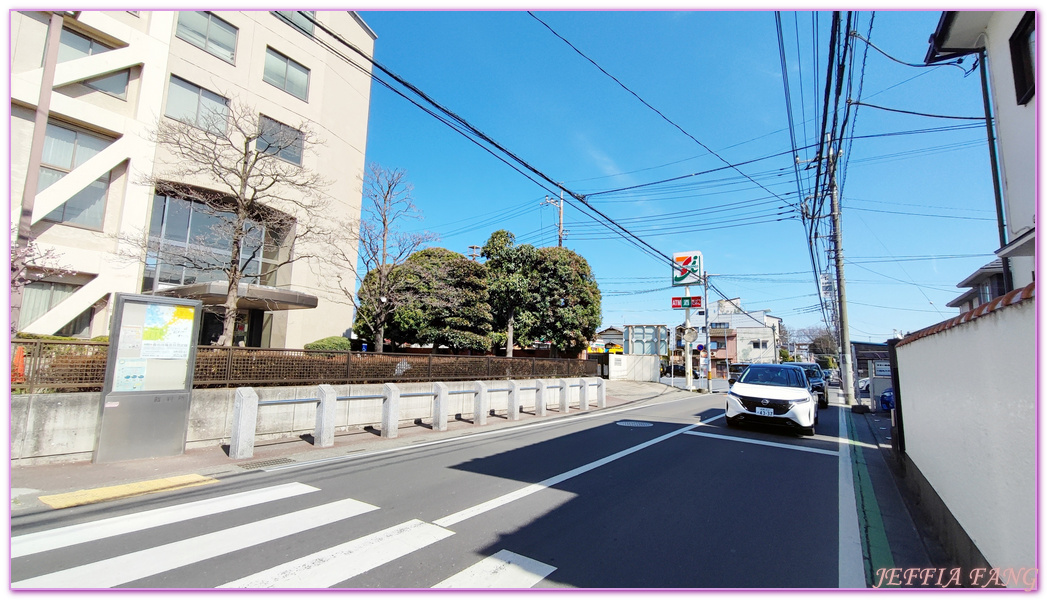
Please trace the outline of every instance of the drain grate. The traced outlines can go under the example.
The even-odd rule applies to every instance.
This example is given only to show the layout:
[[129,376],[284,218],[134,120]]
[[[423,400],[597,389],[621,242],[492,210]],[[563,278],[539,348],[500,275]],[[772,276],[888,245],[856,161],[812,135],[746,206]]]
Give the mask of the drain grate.
[[251,470],[274,466],[280,465],[291,464],[295,462],[294,460],[287,458],[279,458],[275,459],[265,460],[236,465],[245,470]]
[[620,426],[629,427],[650,427],[654,424],[648,422],[634,421],[620,421],[615,424]]

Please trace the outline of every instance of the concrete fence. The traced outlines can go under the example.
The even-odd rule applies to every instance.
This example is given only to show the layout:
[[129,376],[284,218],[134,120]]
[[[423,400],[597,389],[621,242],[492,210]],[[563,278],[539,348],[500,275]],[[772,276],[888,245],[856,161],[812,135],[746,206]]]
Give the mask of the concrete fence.
[[[545,417],[551,409],[560,413],[606,406],[605,381],[596,377],[581,378],[367,384],[192,390],[186,449],[229,444],[231,458],[250,458],[256,443],[312,434],[315,446],[333,446],[334,433],[373,427],[385,438],[396,438],[400,424],[424,423],[436,431],[446,430],[449,419],[469,420],[476,426],[484,426],[491,415],[517,420],[523,412]],[[13,395],[11,399],[11,455],[13,464],[26,464],[89,460],[93,452],[100,411],[100,393]]]

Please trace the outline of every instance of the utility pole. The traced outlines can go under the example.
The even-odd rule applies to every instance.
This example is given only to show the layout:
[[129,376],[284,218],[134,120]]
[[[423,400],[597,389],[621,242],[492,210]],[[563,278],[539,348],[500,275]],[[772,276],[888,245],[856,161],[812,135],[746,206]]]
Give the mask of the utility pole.
[[851,406],[855,403],[849,332],[849,323],[846,299],[840,206],[838,187],[836,181],[836,159],[830,138],[829,143],[829,159],[828,163],[833,231],[833,243],[835,258],[839,315],[841,363],[840,368],[846,404]]
[[563,241],[567,233],[563,227],[563,207],[564,199],[563,190],[561,190],[559,202],[554,198],[549,198],[548,195],[540,205],[558,205],[558,247],[563,247]]
[[481,246],[475,245],[470,245],[468,248],[470,249],[470,253],[467,255],[475,262],[480,255]]
[[703,310],[705,317],[705,348],[707,356],[706,373],[707,382],[706,389],[711,394],[711,372],[713,364],[712,359],[712,351],[710,341],[709,318],[709,312],[710,308],[708,298],[708,280],[709,274],[703,271],[703,284],[704,288],[703,295]]

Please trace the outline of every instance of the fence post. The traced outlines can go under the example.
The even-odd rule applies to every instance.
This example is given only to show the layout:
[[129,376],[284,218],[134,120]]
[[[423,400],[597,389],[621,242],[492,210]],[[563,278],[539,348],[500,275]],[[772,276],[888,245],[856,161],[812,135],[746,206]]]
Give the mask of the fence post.
[[232,382],[233,362],[233,351],[232,347],[227,347],[226,376],[225,380],[228,382]]
[[589,407],[588,392],[588,382],[583,378],[579,378],[579,411],[587,411]]
[[383,384],[383,393],[384,397],[383,401],[382,410],[381,437],[391,439],[397,437],[398,433],[400,391],[397,385],[390,383]]
[[536,416],[542,417],[546,416],[545,386],[545,382],[540,379],[535,379],[536,394],[535,399],[535,410]]
[[486,358],[486,374],[487,378],[491,378],[491,357],[489,356],[487,357]]
[[237,388],[235,392],[233,419],[233,427],[230,438],[229,455],[231,459],[242,459],[252,457],[256,430],[258,403],[258,396],[252,388]]
[[432,378],[432,372],[433,356],[431,352],[428,356],[428,378],[431,382]]
[[[433,429],[436,431],[447,431],[448,400],[449,396],[447,383],[437,382],[434,385],[434,404]],[[430,356],[430,365],[431,363],[431,354]]]
[[321,447],[329,447],[334,445],[334,438],[336,414],[337,394],[334,388],[327,384],[322,384],[318,386],[319,403],[316,412],[316,421],[313,442],[314,446]]
[[606,408],[607,405],[606,400],[606,393],[605,380],[602,378],[597,378],[597,408]]
[[347,383],[351,382],[352,376],[352,361],[353,353],[350,349],[347,354],[346,365],[346,381]]
[[486,425],[487,415],[486,409],[488,392],[487,391],[487,384],[483,381],[475,381],[474,407],[474,425]]
[[536,377],[537,375],[536,357],[532,356],[532,377]]
[[569,412],[569,393],[570,389],[569,382],[565,379],[559,379],[560,395],[560,412],[565,414]]
[[508,383],[508,419],[512,421],[519,420],[520,418],[520,396],[519,383],[515,380],[510,380]]

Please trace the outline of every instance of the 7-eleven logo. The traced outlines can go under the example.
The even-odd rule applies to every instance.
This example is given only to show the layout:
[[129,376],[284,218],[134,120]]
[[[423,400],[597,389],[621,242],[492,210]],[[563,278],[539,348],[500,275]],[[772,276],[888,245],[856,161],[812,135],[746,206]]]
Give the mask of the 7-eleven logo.
[[701,252],[697,251],[687,252],[675,253],[673,258],[675,263],[672,285],[677,286],[697,284],[701,282],[701,275],[703,272],[703,257]]

